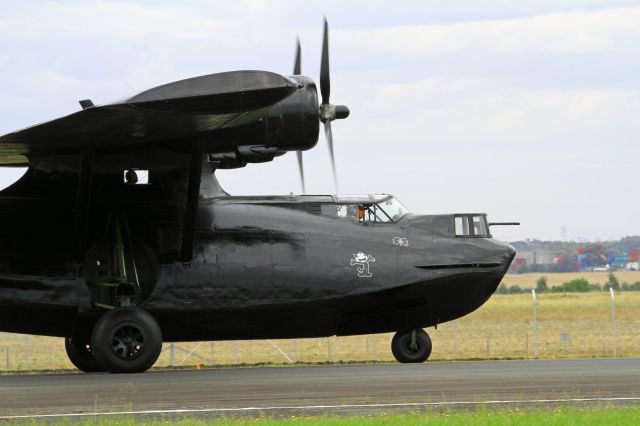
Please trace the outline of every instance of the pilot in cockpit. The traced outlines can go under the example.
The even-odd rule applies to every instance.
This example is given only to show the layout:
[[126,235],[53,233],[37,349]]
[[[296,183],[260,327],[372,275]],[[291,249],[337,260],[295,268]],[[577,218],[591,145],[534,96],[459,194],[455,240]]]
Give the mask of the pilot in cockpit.
[[347,213],[344,216],[344,213],[340,213],[341,208],[338,211],[338,215],[347,219],[354,223],[361,222],[365,222],[365,215],[366,207],[363,205],[350,204],[352,205],[346,205],[342,211]]

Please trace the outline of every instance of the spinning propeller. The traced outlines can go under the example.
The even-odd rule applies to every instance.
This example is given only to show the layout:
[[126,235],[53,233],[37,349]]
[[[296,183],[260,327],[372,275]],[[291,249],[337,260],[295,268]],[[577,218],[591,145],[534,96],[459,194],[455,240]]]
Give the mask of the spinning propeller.
[[[338,186],[335,162],[331,122],[337,119],[343,119],[348,117],[350,112],[349,108],[344,105],[335,105],[330,103],[330,80],[329,59],[328,24],[326,18],[324,20],[324,27],[322,51],[320,75],[320,90],[322,98],[322,102],[319,106],[319,119],[324,124],[325,136],[328,144],[336,193],[338,192]],[[298,38],[297,43],[293,75],[301,75],[301,51],[300,42]],[[302,188],[302,193],[306,194],[304,175],[302,151],[297,151],[297,156]]]

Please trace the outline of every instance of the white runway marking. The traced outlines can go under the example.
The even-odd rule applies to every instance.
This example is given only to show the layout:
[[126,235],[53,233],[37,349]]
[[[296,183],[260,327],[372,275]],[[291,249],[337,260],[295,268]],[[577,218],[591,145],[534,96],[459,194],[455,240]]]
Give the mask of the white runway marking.
[[299,406],[246,407],[232,408],[177,409],[137,410],[127,411],[99,412],[71,413],[0,416],[0,420],[35,419],[41,418],[107,416],[138,415],[180,414],[225,413],[235,413],[267,411],[292,410],[342,410],[366,408],[376,409],[393,408],[417,408],[460,405],[464,406],[481,405],[537,404],[556,403],[587,402],[640,402],[640,397],[605,397],[601,398],[580,398],[556,399],[510,400],[468,401],[442,402],[369,404],[319,405]]

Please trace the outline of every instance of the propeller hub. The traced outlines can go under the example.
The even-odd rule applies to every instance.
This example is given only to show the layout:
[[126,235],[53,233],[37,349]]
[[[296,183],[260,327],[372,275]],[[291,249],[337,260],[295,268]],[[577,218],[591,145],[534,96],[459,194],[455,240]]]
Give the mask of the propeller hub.
[[320,121],[324,123],[336,120],[337,119],[344,119],[348,117],[350,113],[349,109],[346,105],[322,104],[320,104]]

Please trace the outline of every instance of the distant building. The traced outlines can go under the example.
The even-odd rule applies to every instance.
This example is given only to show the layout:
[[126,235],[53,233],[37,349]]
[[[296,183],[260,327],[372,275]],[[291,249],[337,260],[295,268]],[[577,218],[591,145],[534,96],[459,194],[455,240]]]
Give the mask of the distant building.
[[512,272],[515,272],[519,270],[522,266],[526,265],[527,262],[526,259],[522,258],[515,258],[511,265],[510,266],[509,270]]
[[554,263],[553,262],[554,257],[552,253],[544,251],[536,250],[531,251],[517,252],[517,259],[526,259],[526,264],[533,265],[542,265]]

